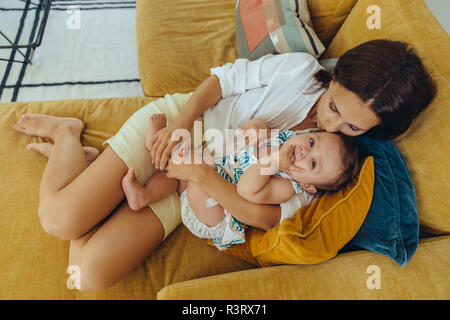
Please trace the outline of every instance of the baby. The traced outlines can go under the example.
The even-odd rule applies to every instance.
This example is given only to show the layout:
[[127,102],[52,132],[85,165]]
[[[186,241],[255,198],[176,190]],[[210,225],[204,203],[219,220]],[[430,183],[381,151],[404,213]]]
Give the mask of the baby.
[[[353,139],[340,134],[324,132],[306,132],[281,131],[266,140],[260,133],[268,129],[267,123],[259,119],[251,119],[245,123],[244,128],[247,144],[243,150],[229,153],[225,156],[215,160],[215,169],[223,177],[237,186],[238,193],[244,198],[254,203],[281,204],[287,201],[297,193],[307,193],[314,194],[320,191],[335,191],[356,175],[358,168],[358,153],[356,143]],[[221,250],[228,248],[232,245],[245,242],[244,233],[247,226],[237,220],[213,199],[199,186],[192,182],[180,183],[168,178],[165,171],[159,172],[150,177],[143,188],[134,177],[134,172],[131,168],[121,183],[131,209],[138,210],[145,206],[160,200],[177,190],[180,194],[181,212],[183,223],[195,236],[212,239],[216,247]],[[155,114],[150,117],[146,139],[150,139],[167,124],[165,114]],[[257,147],[263,145],[271,146],[265,156],[257,155]]]

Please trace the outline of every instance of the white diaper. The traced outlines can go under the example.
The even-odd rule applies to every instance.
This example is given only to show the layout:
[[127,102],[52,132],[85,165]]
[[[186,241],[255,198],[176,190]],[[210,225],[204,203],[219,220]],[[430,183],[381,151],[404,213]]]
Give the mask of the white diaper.
[[194,212],[190,206],[188,202],[186,188],[180,196],[181,212],[181,216],[183,224],[195,235],[200,238],[208,239],[223,238],[225,231],[227,227],[227,222],[225,218],[219,223],[215,226],[211,227],[206,225],[200,221],[199,221]]

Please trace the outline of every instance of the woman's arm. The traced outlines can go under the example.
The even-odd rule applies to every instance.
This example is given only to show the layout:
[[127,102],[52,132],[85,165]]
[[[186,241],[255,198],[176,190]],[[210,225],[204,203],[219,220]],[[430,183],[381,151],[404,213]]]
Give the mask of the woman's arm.
[[175,164],[170,160],[167,167],[168,172],[167,176],[171,178],[175,178],[183,180],[189,180],[198,184],[213,198],[223,207],[227,210],[237,219],[245,224],[265,230],[268,230],[279,223],[281,215],[281,209],[279,205],[257,204],[244,199],[238,194],[235,186],[222,177],[212,168],[205,164]]
[[192,125],[194,121],[208,109],[214,105],[220,100],[222,96],[219,79],[216,75],[211,75],[198,86],[192,95],[188,100],[186,104],[174,119],[174,122],[188,124]]
[[221,99],[222,93],[219,78],[213,74],[200,84],[194,92],[170,125],[160,130],[150,141],[149,145],[146,146],[151,153],[152,161],[156,168],[164,169],[170,156],[173,147],[178,144],[178,141],[171,141],[171,137],[173,130],[181,128],[190,131],[192,128],[194,121],[208,109],[217,103]]

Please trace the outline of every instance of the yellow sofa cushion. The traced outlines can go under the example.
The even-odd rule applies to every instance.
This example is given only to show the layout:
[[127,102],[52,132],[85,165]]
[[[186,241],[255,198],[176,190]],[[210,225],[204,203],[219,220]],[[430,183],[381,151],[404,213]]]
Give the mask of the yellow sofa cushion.
[[327,47],[347,17],[358,0],[307,0],[308,5],[315,32],[321,40],[325,47]]
[[162,96],[173,93],[186,93],[194,91],[199,84],[210,75],[209,69],[233,61],[237,58],[235,27],[235,0],[212,1],[208,0],[179,1],[155,0],[138,0],[136,9],[137,45],[141,85],[146,96]]
[[447,194],[450,189],[450,174],[445,159],[450,158],[450,151],[446,146],[450,145],[448,125],[450,121],[450,60],[445,58],[443,53],[450,52],[450,45],[449,36],[430,11],[423,0],[382,0],[375,2],[381,13],[381,29],[368,29],[366,20],[371,16],[366,11],[369,6],[375,3],[370,0],[359,0],[326,51],[323,58],[339,57],[346,51],[366,41],[383,38],[408,42],[413,46],[436,82],[438,89],[437,95],[430,105],[412,124],[407,132],[395,140],[407,162],[415,187],[420,221],[423,228],[440,232],[450,232],[450,199]]
[[204,240],[196,238],[184,226],[180,226],[142,263],[121,281],[107,290],[94,293],[87,293],[66,288],[69,246],[69,241],[60,240],[50,236],[43,231],[37,214],[39,186],[43,170],[47,162],[46,158],[34,151],[26,151],[25,146],[31,142],[42,142],[42,138],[33,138],[16,133],[12,127],[22,113],[41,113],[59,116],[77,117],[85,122],[86,128],[81,139],[83,145],[93,146],[101,150],[103,141],[114,135],[125,121],[138,109],[155,98],[136,97],[131,98],[97,99],[8,103],[0,104],[0,145],[1,157],[0,175],[2,179],[0,186],[0,282],[0,300],[7,299],[155,299],[157,292],[165,286],[177,282],[246,269],[255,267],[250,264],[223,254],[216,249],[208,246]]
[[301,208],[293,218],[283,220],[280,224],[266,232],[255,228],[249,228],[246,235],[246,243],[234,246],[224,252],[241,259],[260,266],[269,266],[279,264],[315,264],[335,257],[339,250],[353,238],[363,223],[370,207],[373,195],[374,177],[374,166],[373,157],[367,157],[364,162],[359,175],[338,192],[325,194],[307,207]]

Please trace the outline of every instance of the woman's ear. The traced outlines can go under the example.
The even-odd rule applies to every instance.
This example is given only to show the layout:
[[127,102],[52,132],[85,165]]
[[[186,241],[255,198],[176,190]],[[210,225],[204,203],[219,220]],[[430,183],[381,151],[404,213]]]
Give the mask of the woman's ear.
[[301,186],[306,192],[311,193],[313,194],[317,192],[317,190],[314,185],[308,184],[304,184],[306,185],[301,185]]

